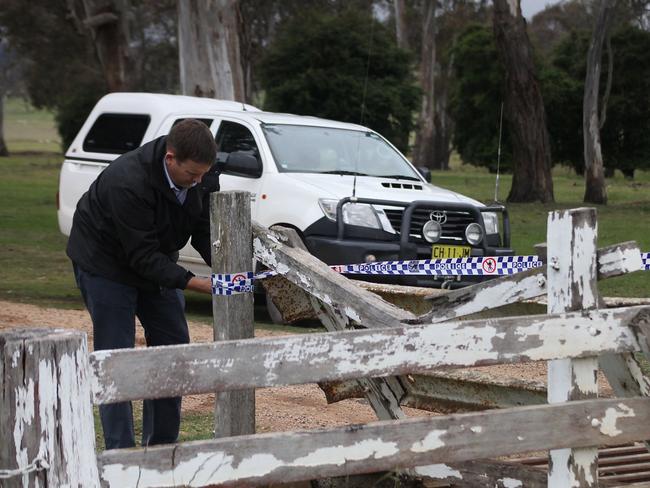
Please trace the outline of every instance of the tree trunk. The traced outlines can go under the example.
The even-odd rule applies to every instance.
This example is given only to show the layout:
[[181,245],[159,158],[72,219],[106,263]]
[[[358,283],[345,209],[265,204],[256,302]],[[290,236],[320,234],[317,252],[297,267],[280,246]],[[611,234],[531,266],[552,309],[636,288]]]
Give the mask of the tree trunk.
[[598,110],[599,87],[603,44],[611,24],[616,0],[601,0],[595,25],[593,31],[588,54],[583,105],[583,120],[585,175],[585,187],[584,202],[588,203],[607,204],[607,192],[605,183],[600,138],[600,128]]
[[454,57],[452,52],[449,58],[446,68],[442,70],[436,80],[434,100],[435,104],[434,125],[434,153],[433,168],[443,170],[449,169],[449,161],[451,153],[451,142],[454,129],[454,121],[450,115],[448,110],[449,98],[449,89],[454,69]]
[[434,151],[435,128],[434,121],[434,84],[436,57],[435,44],[435,0],[426,0],[424,4],[423,18],[422,45],[420,69],[420,86],[422,90],[422,98],[418,126],[413,154],[413,163],[417,166],[431,167],[435,158]]
[[238,0],[217,0],[210,2],[199,0],[178,0],[179,49],[179,59],[182,94],[230,100],[244,101],[245,97],[244,77],[241,61],[239,37],[240,21]]
[[549,137],[546,125],[546,116],[539,84],[536,77],[531,45],[527,35],[525,22],[521,13],[520,0],[494,0],[494,32],[498,51],[505,70],[506,83],[505,90],[505,111],[510,131],[513,149],[513,176],[512,185],[508,198],[508,202],[525,202],[540,201],[545,203],[554,201]]
[[129,17],[131,10],[130,0],[83,0],[84,9],[86,17],[83,24],[90,29],[97,54],[103,70],[108,89],[112,92],[132,90],[136,89],[141,76],[141,64],[137,58],[135,50],[131,48],[131,41],[129,25]]
[[0,89],[0,157],[5,157],[9,156],[9,152],[5,142],[4,135],[4,122],[3,124],[4,116],[4,91]]
[[406,11],[405,0],[394,0],[394,10],[395,20],[396,36],[396,40],[398,47],[405,49],[409,49],[409,45],[408,41],[407,32]]

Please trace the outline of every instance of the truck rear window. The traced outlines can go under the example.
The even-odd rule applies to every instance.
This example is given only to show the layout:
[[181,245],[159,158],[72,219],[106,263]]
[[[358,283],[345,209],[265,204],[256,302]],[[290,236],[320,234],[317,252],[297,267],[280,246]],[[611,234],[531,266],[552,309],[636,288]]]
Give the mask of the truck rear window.
[[122,154],[139,147],[141,143],[150,121],[149,115],[132,114],[111,114],[109,113],[100,115],[95,122],[88,133],[83,143],[83,150],[87,152]]

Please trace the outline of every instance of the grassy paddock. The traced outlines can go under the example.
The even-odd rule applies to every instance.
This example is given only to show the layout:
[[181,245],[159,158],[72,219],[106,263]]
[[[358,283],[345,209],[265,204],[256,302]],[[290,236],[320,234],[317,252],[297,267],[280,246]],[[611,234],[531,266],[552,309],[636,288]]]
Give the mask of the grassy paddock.
[[[50,114],[28,108],[21,101],[9,100],[5,119],[7,141],[12,157],[0,159],[0,290],[0,299],[64,308],[82,308],[83,304],[74,283],[71,266],[65,254],[65,239],[58,230],[55,199],[62,156],[59,152],[59,143]],[[610,205],[599,207],[599,244],[604,245],[636,239],[644,250],[650,251],[650,173],[639,173],[634,181],[627,181],[619,175],[608,181]],[[513,246],[519,254],[532,253],[534,244],[545,240],[547,212],[554,209],[582,206],[583,181],[564,168],[554,170],[556,205],[529,204],[509,205],[512,224]],[[493,200],[494,192],[494,176],[482,170],[456,164],[450,172],[434,172],[433,179],[435,184],[455,190],[487,203]],[[650,297],[650,273],[637,272],[632,275],[607,281],[599,285],[606,295]],[[211,437],[213,422],[211,413],[189,413],[182,418],[180,440],[192,440]],[[212,322],[210,297],[188,292],[187,297],[189,318],[209,326]],[[280,327],[258,322],[255,327],[292,332],[312,332],[316,330],[293,327]],[[501,199],[505,198],[510,187],[510,175],[501,178]],[[140,436],[141,402],[134,402],[138,439]],[[102,449],[101,429],[96,415],[98,448]]]
[[[636,240],[643,251],[650,251],[650,172],[637,171],[634,180],[627,180],[618,171],[615,177],[607,180],[609,199],[609,205],[596,205],[598,216],[598,236],[599,247],[629,240]],[[534,244],[546,241],[546,222],[548,212],[555,209],[573,208],[583,206],[584,180],[565,167],[555,167],[553,173],[555,204],[508,204],[512,230],[512,245],[518,254],[532,254]],[[484,170],[456,163],[449,172],[438,171],[433,173],[432,180],[435,184],[473,197],[485,203],[494,202],[495,176]],[[606,296],[650,297],[650,272],[638,272],[627,276],[606,280],[598,285]],[[511,185],[512,175],[501,175],[500,182],[499,200],[504,202]]]
[[[70,264],[65,254],[65,239],[58,230],[55,201],[62,154],[49,152],[59,146],[51,116],[47,113],[26,108],[22,102],[10,99],[6,116],[7,143],[14,156],[0,159],[0,283],[0,299],[67,308],[82,308],[82,302],[75,286]],[[643,250],[650,251],[650,173],[639,172],[634,182],[617,175],[608,181],[610,205],[599,207],[599,245],[605,245],[628,240],[637,240]],[[552,209],[582,206],[583,180],[564,168],[556,168],[554,172],[556,203],[551,205],[531,204],[509,205],[514,249],[521,254],[532,253],[534,244],[545,240],[547,212]],[[485,202],[492,201],[494,194],[494,176],[483,170],[456,164],[450,172],[434,172],[433,183],[461,192]],[[606,281],[600,285],[606,295],[650,297],[650,272],[639,272],[629,276]],[[189,317],[210,324],[211,307],[209,297],[188,293]],[[510,186],[510,175],[501,177],[501,199],[505,199]]]

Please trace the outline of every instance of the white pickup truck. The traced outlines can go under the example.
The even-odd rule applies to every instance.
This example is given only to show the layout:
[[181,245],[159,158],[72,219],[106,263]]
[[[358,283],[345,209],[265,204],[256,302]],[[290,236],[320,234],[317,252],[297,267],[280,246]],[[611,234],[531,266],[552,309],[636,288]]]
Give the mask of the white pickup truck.
[[[379,134],[366,127],[312,117],[263,112],[252,106],[236,102],[182,96],[144,93],[113,93],[103,97],[96,105],[67,151],[61,169],[58,200],[58,220],[61,232],[69,236],[75,204],[102,170],[120,155],[168,132],[181,119],[194,118],[203,121],[215,135],[218,149],[218,163],[224,167],[219,179],[223,190],[245,190],[252,194],[252,218],[264,226],[286,226],[296,230],[312,254],[329,264],[348,264],[388,260],[511,255],[507,212],[500,206],[488,207],[470,198],[430,184],[396,148]],[[365,279],[421,286],[461,286],[481,277],[435,277],[373,276]],[[196,274],[208,275],[209,270],[197,252],[188,245],[180,251],[179,263]]]

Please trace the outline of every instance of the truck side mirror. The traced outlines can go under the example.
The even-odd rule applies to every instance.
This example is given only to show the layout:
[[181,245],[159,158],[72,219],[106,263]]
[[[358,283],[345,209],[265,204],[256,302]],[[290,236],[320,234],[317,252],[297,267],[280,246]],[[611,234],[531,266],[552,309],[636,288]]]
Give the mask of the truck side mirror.
[[227,155],[221,152],[217,154],[217,165],[219,173],[245,177],[257,178],[262,175],[262,165],[260,160],[254,155],[247,151],[234,151]]
[[431,171],[429,168],[422,166],[417,166],[416,168],[421,175],[425,178],[428,183],[431,183]]

